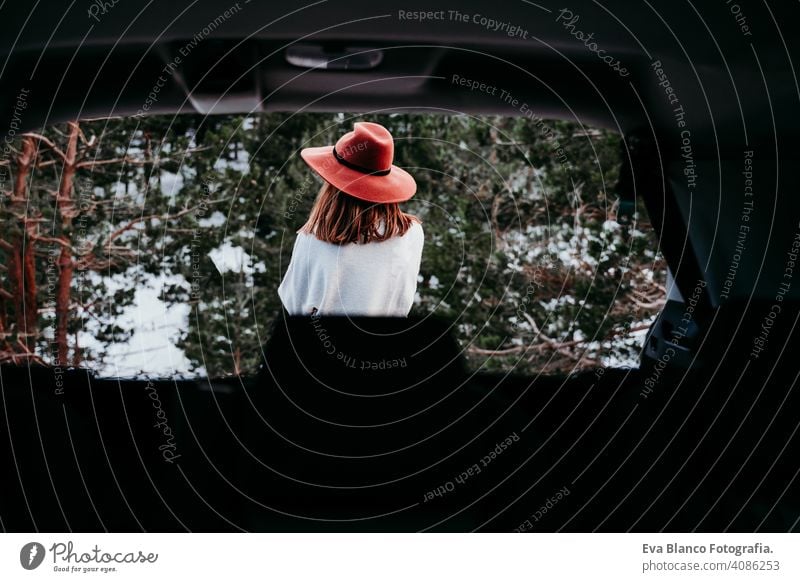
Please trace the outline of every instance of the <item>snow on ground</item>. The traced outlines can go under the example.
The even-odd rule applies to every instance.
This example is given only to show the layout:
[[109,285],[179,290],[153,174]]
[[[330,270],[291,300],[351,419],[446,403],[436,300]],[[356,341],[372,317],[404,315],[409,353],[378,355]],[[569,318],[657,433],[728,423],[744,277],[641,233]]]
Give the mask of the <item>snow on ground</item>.
[[[92,349],[98,356],[97,362],[87,363],[99,376],[122,377],[145,375],[156,377],[168,377],[184,375],[205,375],[205,370],[196,370],[190,373],[191,363],[177,343],[179,336],[188,329],[189,306],[185,304],[168,305],[160,297],[165,286],[178,284],[188,286],[183,276],[144,275],[135,293],[133,302],[114,322],[125,330],[134,330],[129,341],[104,344],[96,340],[93,329],[97,324],[91,321],[80,335],[79,342],[82,347]],[[130,285],[136,278],[135,267],[124,274],[103,278],[111,291],[124,285]],[[103,320],[103,314],[97,315]]]

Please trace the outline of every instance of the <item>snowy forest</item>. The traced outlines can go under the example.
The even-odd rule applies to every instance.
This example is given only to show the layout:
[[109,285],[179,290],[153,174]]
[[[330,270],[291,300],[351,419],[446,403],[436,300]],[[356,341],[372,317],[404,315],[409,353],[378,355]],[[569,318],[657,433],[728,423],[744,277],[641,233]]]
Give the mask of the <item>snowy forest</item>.
[[255,372],[270,325],[281,307],[276,290],[289,261],[296,230],[304,223],[321,183],[299,158],[301,148],[333,143],[358,120],[382,122],[395,137],[395,162],[418,180],[417,195],[403,207],[423,220],[425,245],[413,315],[434,314],[454,322],[455,335],[473,369],[527,373],[567,373],[600,366],[636,366],[645,332],[664,302],[666,268],[642,204],[623,221],[614,189],[621,165],[620,135],[563,121],[485,116],[392,113],[370,114],[273,113],[244,116],[177,116],[81,120],[19,135],[0,159],[0,363],[87,368],[102,376],[228,376]]

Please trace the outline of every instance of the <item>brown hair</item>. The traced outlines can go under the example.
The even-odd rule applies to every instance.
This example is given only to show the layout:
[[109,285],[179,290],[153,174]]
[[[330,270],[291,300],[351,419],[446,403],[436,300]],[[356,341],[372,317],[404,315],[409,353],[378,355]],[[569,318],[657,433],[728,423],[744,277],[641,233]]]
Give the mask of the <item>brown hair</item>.
[[[308,220],[299,231],[315,235],[319,240],[340,245],[354,242],[359,243],[379,242],[395,236],[403,236],[414,222],[420,222],[418,217],[403,212],[397,203],[376,203],[360,200],[341,191],[327,181],[320,190]],[[379,229],[381,223],[386,224],[383,233]]]

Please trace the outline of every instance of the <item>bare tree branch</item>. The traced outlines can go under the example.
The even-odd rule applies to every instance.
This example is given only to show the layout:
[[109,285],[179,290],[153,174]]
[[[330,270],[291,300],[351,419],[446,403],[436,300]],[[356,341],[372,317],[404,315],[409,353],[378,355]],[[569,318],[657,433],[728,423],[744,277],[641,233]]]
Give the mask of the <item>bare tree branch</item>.
[[65,153],[52,141],[46,137],[40,134],[32,132],[24,133],[22,137],[28,137],[36,139],[46,144],[50,149],[53,152],[61,158],[65,162],[67,161],[67,157]]

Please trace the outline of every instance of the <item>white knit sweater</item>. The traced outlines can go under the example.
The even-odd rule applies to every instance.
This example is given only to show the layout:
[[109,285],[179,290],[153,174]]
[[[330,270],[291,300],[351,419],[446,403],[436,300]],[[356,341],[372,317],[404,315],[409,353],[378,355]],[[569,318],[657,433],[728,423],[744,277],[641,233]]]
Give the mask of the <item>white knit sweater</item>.
[[288,268],[277,293],[290,315],[310,315],[315,307],[320,315],[407,316],[412,306],[416,290],[424,239],[422,226],[415,221],[403,237],[393,237],[384,241],[361,244],[353,243],[338,245],[322,241],[310,234],[298,233]]

